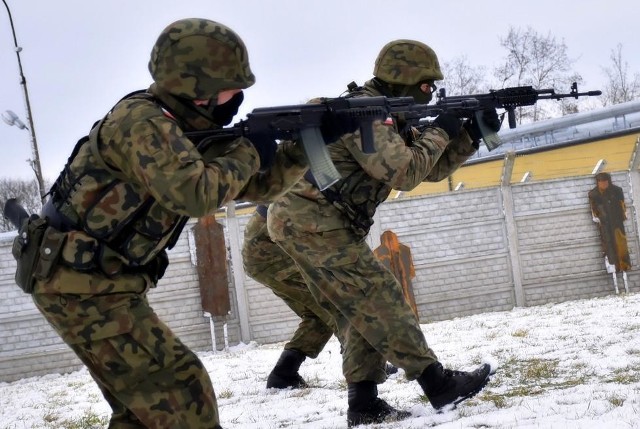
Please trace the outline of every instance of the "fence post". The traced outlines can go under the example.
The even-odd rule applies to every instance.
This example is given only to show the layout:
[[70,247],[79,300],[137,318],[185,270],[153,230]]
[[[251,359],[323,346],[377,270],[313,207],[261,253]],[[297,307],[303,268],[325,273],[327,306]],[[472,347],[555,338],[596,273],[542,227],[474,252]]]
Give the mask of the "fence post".
[[230,201],[226,207],[226,217],[232,269],[235,288],[238,313],[238,317],[240,322],[240,335],[241,339],[244,343],[248,343],[251,339],[250,330],[248,301],[242,261],[240,238],[240,230],[237,216],[235,210],[235,201]]
[[500,187],[503,203],[503,207],[506,231],[507,235],[508,251],[512,273],[516,306],[521,307],[526,306],[525,297],[522,282],[522,273],[520,263],[517,233],[517,229],[515,224],[513,194],[512,193],[511,180],[513,169],[515,162],[515,152],[509,150],[505,155]]
[[638,229],[640,225],[640,213],[639,209],[640,203],[640,152],[640,136],[636,141],[633,152],[630,159],[629,168],[629,177],[631,192],[631,208],[633,212],[634,225],[637,238],[640,238],[640,232]]

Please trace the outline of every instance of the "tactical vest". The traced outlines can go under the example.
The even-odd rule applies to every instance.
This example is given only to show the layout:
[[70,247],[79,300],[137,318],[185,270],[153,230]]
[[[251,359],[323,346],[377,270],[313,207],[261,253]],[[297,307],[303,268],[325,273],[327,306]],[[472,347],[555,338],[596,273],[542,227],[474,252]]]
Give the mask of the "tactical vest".
[[[351,229],[359,236],[363,237],[367,235],[374,222],[373,218],[377,208],[388,196],[393,188],[370,177],[362,168],[341,179],[331,186],[321,191],[324,197],[346,217],[350,222]],[[344,97],[371,96],[378,95],[366,87],[359,87],[352,82],[348,87],[348,94]],[[309,182],[316,183],[309,171],[305,176]],[[373,90],[377,92],[376,81],[372,81]],[[403,132],[402,137],[407,141]]]
[[[155,259],[163,250],[174,246],[189,217],[178,215],[164,208],[141,186],[130,181],[123,174],[106,163],[99,151],[99,136],[105,118],[93,127],[89,135],[84,137],[78,142],[64,168],[51,189],[51,203],[58,216],[53,222],[55,226],[63,231],[81,231],[97,241],[101,249],[94,249],[96,258],[106,258],[115,256],[125,264],[125,268],[145,266]],[[137,92],[124,97],[136,103],[145,103],[154,102],[161,108],[156,99],[150,94]],[[130,116],[126,117],[120,125],[129,129],[133,124],[126,123]],[[82,257],[78,257],[79,262],[75,268],[82,269]],[[104,266],[103,261],[92,261],[99,267]],[[44,209],[43,214],[48,215]]]
[[363,237],[367,235],[374,222],[373,217],[379,204],[386,199],[392,188],[378,181],[374,189],[361,185],[367,183],[371,183],[371,177],[363,170],[359,170],[340,180],[330,187],[321,191],[325,198],[333,204],[350,222],[351,229],[359,236]]

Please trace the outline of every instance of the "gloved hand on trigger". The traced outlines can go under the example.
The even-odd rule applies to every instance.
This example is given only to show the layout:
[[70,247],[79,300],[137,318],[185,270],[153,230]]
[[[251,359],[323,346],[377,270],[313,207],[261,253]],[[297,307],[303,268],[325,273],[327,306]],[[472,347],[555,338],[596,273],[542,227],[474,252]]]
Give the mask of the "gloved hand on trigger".
[[248,137],[251,142],[258,153],[260,162],[259,171],[267,171],[273,164],[275,159],[277,148],[277,144],[275,140],[268,135],[260,134],[253,134]]
[[452,114],[448,113],[441,113],[433,122],[433,126],[441,129],[445,131],[448,135],[450,140],[457,138],[459,135],[461,124],[459,118]]
[[320,130],[323,138],[326,144],[330,144],[335,142],[341,138],[345,134],[353,133],[359,129],[359,121],[345,114],[339,115],[327,111],[323,116]]
[[[485,108],[481,114],[481,118],[484,124],[490,131],[497,132],[499,131],[501,126],[501,122],[496,110],[497,109],[491,108]],[[477,120],[475,114],[471,120],[465,123],[465,127],[470,136],[474,142],[479,140],[483,137]]]

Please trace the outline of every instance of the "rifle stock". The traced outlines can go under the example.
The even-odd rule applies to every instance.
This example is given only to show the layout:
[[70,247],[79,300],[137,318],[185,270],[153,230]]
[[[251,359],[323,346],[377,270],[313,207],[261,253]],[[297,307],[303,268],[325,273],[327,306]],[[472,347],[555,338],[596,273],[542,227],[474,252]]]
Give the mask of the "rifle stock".
[[4,217],[10,221],[16,228],[16,229],[20,229],[24,220],[28,219],[29,215],[27,211],[21,206],[15,198],[11,198],[6,201],[3,209]]

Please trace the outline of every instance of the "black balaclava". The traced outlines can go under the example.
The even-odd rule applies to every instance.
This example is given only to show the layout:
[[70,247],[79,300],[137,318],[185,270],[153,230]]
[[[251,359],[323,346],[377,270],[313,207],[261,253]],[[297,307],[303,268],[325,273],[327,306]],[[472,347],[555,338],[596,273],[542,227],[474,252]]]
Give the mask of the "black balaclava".
[[398,89],[399,92],[398,96],[401,97],[409,96],[413,97],[417,104],[428,104],[432,100],[433,96],[432,92],[430,91],[425,92],[420,89],[420,85],[427,82],[420,82],[413,85],[395,85]]
[[240,91],[224,104],[219,105],[209,106],[207,112],[213,120],[215,122],[221,127],[230,124],[237,112],[244,99],[244,95],[242,91]]

